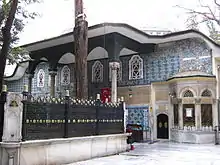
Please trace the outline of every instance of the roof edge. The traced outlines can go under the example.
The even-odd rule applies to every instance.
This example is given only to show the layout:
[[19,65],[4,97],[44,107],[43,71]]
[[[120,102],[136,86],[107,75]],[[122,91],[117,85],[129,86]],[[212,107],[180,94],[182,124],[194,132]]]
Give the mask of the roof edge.
[[[171,37],[185,34],[190,33],[195,33],[206,39],[216,46],[220,47],[220,44],[217,43],[209,37],[201,32],[193,29],[186,30],[182,31],[174,32],[168,34],[157,36],[159,35],[150,35],[141,30],[134,27],[128,24],[124,23],[113,23],[105,22],[107,23],[102,23],[94,25],[88,27],[88,30],[96,29],[97,28],[107,26],[112,26],[125,27],[130,29],[134,31],[151,39],[162,39]],[[32,46],[32,45],[41,43],[49,41],[56,39],[58,39],[62,37],[68,36],[72,34],[73,34],[73,32],[69,32],[61,35],[46,39],[30,43],[22,45],[19,46],[21,47],[25,47]]]
[[214,75],[209,75],[211,76],[207,75],[191,75],[193,76],[190,75],[188,76],[173,77],[169,78],[165,81],[168,81],[176,79],[189,78],[201,77],[212,78],[216,78],[216,76]]

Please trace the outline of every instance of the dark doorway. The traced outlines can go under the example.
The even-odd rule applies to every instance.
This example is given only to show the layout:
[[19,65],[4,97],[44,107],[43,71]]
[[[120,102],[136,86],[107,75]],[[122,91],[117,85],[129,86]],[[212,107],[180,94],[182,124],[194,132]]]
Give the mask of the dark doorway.
[[161,114],[157,116],[157,138],[164,139],[168,139],[169,137],[169,129],[168,120],[168,116],[165,114]]

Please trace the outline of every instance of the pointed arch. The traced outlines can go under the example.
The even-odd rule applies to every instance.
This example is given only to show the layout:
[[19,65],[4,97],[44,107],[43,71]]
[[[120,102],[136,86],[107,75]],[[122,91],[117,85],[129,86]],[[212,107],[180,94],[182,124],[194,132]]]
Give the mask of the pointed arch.
[[190,90],[186,90],[185,92],[184,90],[183,97],[194,97],[193,92]]
[[75,63],[75,55],[69,52],[67,53],[66,53],[63,55],[62,56],[59,60],[58,63],[61,64],[68,64]]
[[202,97],[212,97],[212,92],[210,90],[206,89],[204,90],[203,91],[201,94]]
[[104,48],[99,46],[99,47],[94,48],[88,55],[87,59],[88,61],[100,59],[104,59],[109,57],[108,54],[108,52]]
[[143,77],[143,59],[138,55],[133,55],[129,61],[129,80],[136,79],[142,79]]
[[189,90],[190,91],[193,93],[193,97],[198,96],[197,91],[193,88],[189,86],[187,86],[182,88],[181,88],[179,92],[178,93],[178,97],[184,97],[185,92]]

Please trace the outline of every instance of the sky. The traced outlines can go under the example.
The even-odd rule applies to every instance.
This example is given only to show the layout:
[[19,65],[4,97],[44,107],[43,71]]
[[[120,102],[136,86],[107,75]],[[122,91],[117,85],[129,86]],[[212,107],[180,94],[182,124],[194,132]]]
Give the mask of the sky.
[[[84,0],[84,5],[87,18],[89,26],[105,22],[109,22],[126,23],[137,28],[142,29],[149,29],[154,28],[170,30],[184,30],[185,28],[186,11],[174,6],[178,5],[190,8],[196,8],[198,0],[134,0],[136,1],[128,0]],[[28,10],[32,11],[36,11],[41,15],[35,19],[28,22],[20,36],[20,40],[19,45],[21,45],[57,36],[67,32],[72,31],[74,24],[74,0],[43,0],[44,2],[36,4],[29,6]]]

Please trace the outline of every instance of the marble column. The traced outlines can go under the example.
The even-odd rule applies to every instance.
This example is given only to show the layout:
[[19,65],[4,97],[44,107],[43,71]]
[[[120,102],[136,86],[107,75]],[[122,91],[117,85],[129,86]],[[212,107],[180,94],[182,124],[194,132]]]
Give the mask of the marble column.
[[216,94],[218,99],[219,97],[220,99],[220,65],[217,65],[217,75],[216,73],[217,79],[217,94]]
[[111,87],[111,100],[113,103],[117,102],[117,70],[120,66],[120,63],[118,62],[110,62],[109,64],[111,71],[111,84],[112,82]]
[[213,128],[218,125],[219,116],[218,115],[218,99],[213,99],[212,110],[213,125],[212,126]]
[[28,88],[30,95],[32,92],[32,81],[34,77],[34,74],[28,74]]
[[196,130],[201,130],[201,105],[200,101],[202,101],[200,99],[196,99],[195,104],[195,124]]
[[50,87],[50,93],[51,97],[55,97],[55,76],[57,75],[57,71],[50,71],[49,74],[51,78]]
[[170,117],[169,115],[170,121],[169,126],[171,127],[169,128],[174,128],[174,106],[171,102],[169,105],[169,111]]
[[179,129],[183,129],[183,106],[182,102],[177,105],[179,105],[178,107],[178,111],[179,125]]
[[[217,75],[216,73],[217,77],[217,95],[216,93],[217,97],[217,100],[218,98],[217,103],[215,108],[216,110],[216,116],[217,120],[215,124],[216,124],[216,126],[220,124],[220,108],[218,104],[219,104],[218,101],[220,101],[219,98],[220,100],[220,65],[217,65]],[[214,111],[214,108],[213,109]]]

